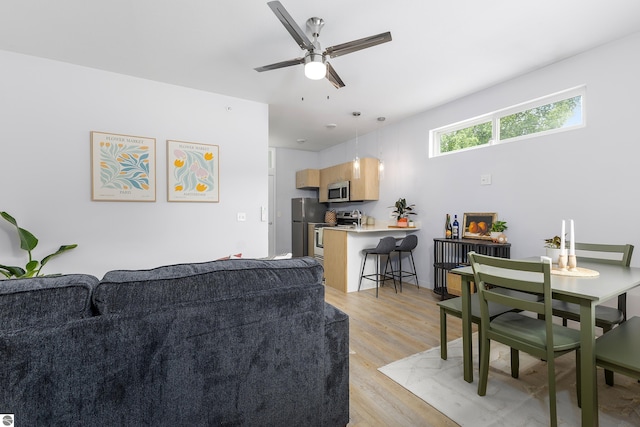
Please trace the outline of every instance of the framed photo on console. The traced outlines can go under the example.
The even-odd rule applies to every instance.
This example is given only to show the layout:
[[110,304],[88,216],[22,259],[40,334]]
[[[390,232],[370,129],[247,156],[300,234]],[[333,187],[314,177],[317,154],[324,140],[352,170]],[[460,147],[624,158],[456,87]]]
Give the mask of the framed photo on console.
[[167,199],[171,202],[219,202],[219,146],[191,142],[167,140]]
[[155,138],[91,131],[91,163],[92,185],[92,201],[136,201],[155,202],[156,198],[155,143]]
[[491,240],[490,233],[492,224],[498,219],[497,213],[464,213],[463,222],[463,231],[462,238],[483,239]]

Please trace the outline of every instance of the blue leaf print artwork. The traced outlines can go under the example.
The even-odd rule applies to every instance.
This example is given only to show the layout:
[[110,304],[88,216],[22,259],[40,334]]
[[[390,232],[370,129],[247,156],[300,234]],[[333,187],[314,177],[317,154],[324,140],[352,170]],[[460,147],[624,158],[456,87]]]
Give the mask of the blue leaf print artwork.
[[100,142],[100,178],[102,187],[110,189],[128,191],[133,189],[144,190],[149,190],[149,147],[145,145],[128,145],[120,143]]

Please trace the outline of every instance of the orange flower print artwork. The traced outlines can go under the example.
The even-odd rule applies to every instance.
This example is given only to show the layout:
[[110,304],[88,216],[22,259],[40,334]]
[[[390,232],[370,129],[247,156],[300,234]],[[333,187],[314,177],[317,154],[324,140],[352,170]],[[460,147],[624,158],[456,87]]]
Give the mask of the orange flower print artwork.
[[218,201],[219,192],[218,185],[218,146],[178,141],[168,141],[167,149],[169,169],[169,188],[173,190],[168,192],[169,201],[195,201],[214,202]]

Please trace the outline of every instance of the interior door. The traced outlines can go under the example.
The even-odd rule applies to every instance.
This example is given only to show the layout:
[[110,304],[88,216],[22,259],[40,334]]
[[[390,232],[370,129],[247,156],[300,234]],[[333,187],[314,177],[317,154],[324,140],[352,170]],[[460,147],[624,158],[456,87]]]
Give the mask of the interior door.
[[269,256],[273,256],[276,255],[276,236],[275,215],[274,215],[276,203],[275,200],[275,176],[269,173],[268,180],[269,184],[268,193],[269,202],[268,209],[268,238]]

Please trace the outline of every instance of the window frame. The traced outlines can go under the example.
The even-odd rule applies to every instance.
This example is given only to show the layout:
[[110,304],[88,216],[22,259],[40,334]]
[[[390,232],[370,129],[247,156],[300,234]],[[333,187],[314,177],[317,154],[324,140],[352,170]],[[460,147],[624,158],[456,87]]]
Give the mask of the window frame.
[[[429,158],[443,156],[518,141],[586,127],[586,85],[582,85],[544,96],[485,114],[430,130],[429,145]],[[551,129],[519,136],[500,140],[500,122],[501,118],[557,102],[573,98],[581,96],[580,108],[581,112],[581,122],[570,126]],[[492,122],[492,137],[487,144],[479,145],[446,152],[440,152],[441,144],[440,136],[486,122]]]

